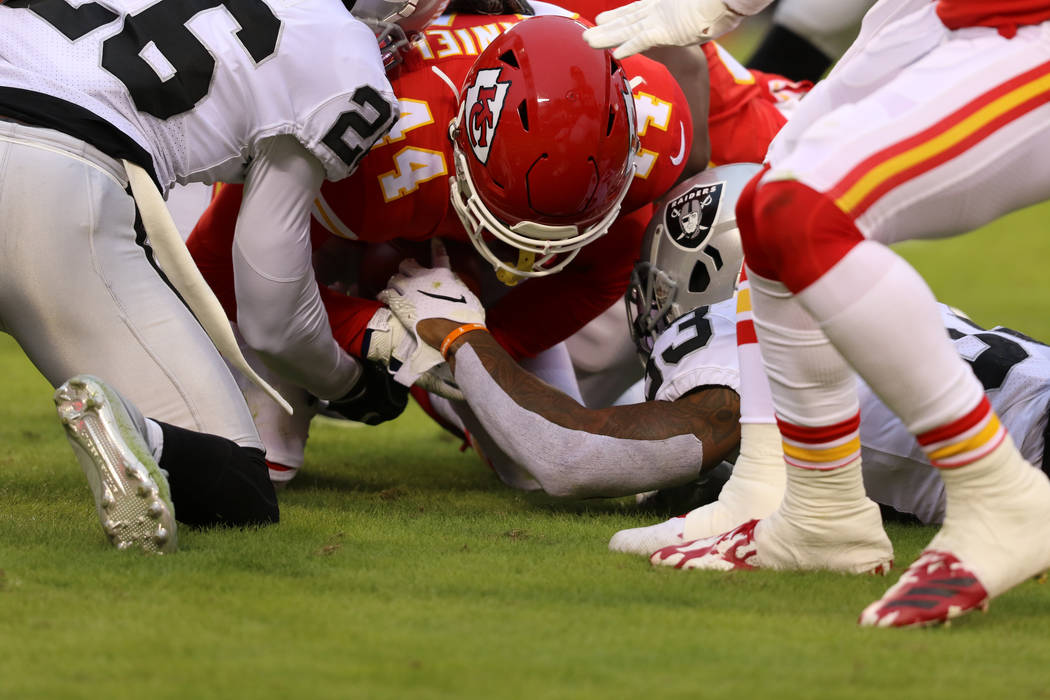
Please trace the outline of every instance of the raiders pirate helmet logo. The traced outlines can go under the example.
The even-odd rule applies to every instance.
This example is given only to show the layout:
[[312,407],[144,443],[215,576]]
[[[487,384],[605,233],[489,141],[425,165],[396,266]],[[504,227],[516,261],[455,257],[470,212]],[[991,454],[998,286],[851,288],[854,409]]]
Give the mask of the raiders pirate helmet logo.
[[503,109],[510,81],[499,81],[501,68],[479,70],[473,84],[468,87],[465,95],[463,116],[468,141],[475,156],[482,164],[487,164],[488,158]]
[[679,246],[687,250],[696,250],[707,238],[713,225],[718,219],[725,181],[711,184],[694,186],[682,195],[669,202],[665,207],[664,222],[670,238]]

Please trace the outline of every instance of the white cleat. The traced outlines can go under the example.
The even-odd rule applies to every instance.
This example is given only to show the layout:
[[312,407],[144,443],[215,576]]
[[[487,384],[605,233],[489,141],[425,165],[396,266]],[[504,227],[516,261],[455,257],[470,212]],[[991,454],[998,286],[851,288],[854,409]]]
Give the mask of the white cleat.
[[620,552],[648,557],[658,550],[670,546],[678,545],[683,543],[682,535],[685,516],[679,516],[657,524],[649,526],[622,530],[615,533],[610,540],[609,547],[610,551]]
[[173,506],[167,481],[118,394],[101,380],[89,375],[77,375],[55,390],[54,400],[67,437],[91,487],[102,527],[112,544],[119,549],[138,549],[153,553],[171,553],[177,551],[177,532]]
[[749,521],[768,517],[778,508],[785,493],[786,469],[783,460],[780,433],[775,424],[748,424],[741,425],[741,449],[731,476],[722,489],[717,500],[687,513],[682,539],[689,541],[716,536],[725,533]]
[[771,483],[755,479],[738,477],[736,471],[723,488],[718,500],[689,512],[685,517],[683,528],[683,540],[688,541],[715,536],[729,531],[750,520],[766,518],[776,511],[783,497],[785,480],[783,468],[780,468],[779,481]]

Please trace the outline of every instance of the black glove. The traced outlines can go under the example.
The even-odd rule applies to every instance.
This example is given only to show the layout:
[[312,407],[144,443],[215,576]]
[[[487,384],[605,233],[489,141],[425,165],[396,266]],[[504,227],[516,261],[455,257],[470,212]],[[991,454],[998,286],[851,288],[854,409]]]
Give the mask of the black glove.
[[362,361],[362,375],[357,384],[342,398],[329,402],[328,409],[348,419],[371,425],[376,425],[398,417],[407,406],[408,388],[396,382],[384,366],[376,362]]

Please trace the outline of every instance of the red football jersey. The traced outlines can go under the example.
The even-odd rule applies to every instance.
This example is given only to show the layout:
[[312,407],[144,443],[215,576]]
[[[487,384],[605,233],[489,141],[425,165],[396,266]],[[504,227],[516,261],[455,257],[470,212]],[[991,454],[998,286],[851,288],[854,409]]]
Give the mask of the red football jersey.
[[[807,83],[794,83],[781,76],[746,69],[732,55],[716,42],[711,41],[701,45],[708,63],[710,89],[708,124],[712,164],[717,165],[736,162],[763,162],[770,141],[787,120],[777,107],[777,102],[805,92],[811,85]],[[564,0],[561,5],[577,13],[589,23],[593,23],[597,14],[625,5],[631,0]]]
[[[401,117],[387,136],[372,148],[349,179],[325,183],[315,204],[313,228],[315,243],[326,233],[365,243],[424,241],[434,236],[469,246],[469,239],[449,201],[453,159],[448,127],[458,108],[458,91],[476,56],[501,32],[525,18],[515,15],[446,15],[426,30],[397,70],[389,76],[401,107]],[[488,306],[487,324],[494,335],[514,357],[529,357],[567,338],[623,295],[649,217],[649,204],[669,189],[681,174],[692,139],[692,121],[682,90],[662,65],[641,56],[624,61],[624,69],[632,79],[640,140],[636,174],[622,206],[622,216],[606,235],[582,249],[566,269],[548,277],[526,280]],[[187,241],[194,258],[230,313],[235,309],[227,264],[241,188],[224,186]],[[352,352],[359,353],[368,320],[380,304],[372,300],[326,294],[326,304],[337,340]],[[382,276],[369,261],[369,274]]]
[[[456,114],[459,89],[476,56],[500,32],[523,19],[519,16],[446,15],[428,28],[391,81],[402,108],[401,118],[385,139],[375,145],[350,178],[324,184],[315,212],[317,221],[334,234],[357,240],[378,241],[396,238],[420,240],[436,235],[457,240],[469,240],[449,202],[449,178],[452,173],[452,148],[447,127]],[[627,213],[661,196],[681,175],[685,150],[692,140],[692,122],[680,87],[664,67],[639,55],[624,62],[625,71],[638,85],[634,90],[641,149],[636,176],[621,209]]]

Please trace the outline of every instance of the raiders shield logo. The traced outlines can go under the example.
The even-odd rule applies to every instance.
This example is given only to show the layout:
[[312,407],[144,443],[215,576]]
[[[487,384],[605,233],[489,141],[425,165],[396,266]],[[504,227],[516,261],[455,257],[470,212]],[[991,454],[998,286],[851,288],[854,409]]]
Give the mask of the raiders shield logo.
[[705,241],[718,217],[725,182],[718,182],[713,184],[693,187],[685,193],[669,202],[665,207],[664,222],[671,239],[682,248],[695,251]]
[[482,164],[486,165],[511,81],[499,81],[501,68],[479,70],[475,82],[467,88],[463,115],[468,141],[475,156]]

